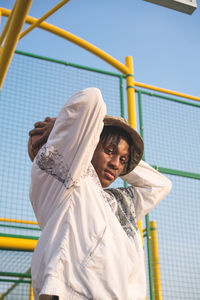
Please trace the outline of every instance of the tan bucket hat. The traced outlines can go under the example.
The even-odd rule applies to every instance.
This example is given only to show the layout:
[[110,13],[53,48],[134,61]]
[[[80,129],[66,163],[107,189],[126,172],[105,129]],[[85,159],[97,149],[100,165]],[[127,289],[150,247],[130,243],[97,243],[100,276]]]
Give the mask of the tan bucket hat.
[[142,158],[144,150],[144,144],[142,139],[138,132],[134,129],[121,117],[114,117],[106,115],[104,119],[104,126],[115,126],[123,129],[130,137],[132,141],[133,145],[132,149],[132,153],[130,153],[131,157],[130,158],[130,162],[127,166],[127,167],[121,175],[125,175],[132,171],[138,164]]

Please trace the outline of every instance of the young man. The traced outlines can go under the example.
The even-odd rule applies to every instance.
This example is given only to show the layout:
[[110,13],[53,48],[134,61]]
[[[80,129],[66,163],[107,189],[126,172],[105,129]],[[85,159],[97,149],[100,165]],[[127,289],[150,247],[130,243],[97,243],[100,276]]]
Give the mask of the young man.
[[[114,118],[106,116],[106,108],[99,90],[95,88],[88,88],[77,93],[71,97],[60,111],[46,144],[41,148],[33,162],[30,195],[31,202],[42,233],[35,250],[32,261],[32,279],[35,299],[51,299],[56,296],[60,300],[78,300],[83,299],[106,300],[141,300],[146,298],[146,288],[143,248],[140,235],[136,223],[146,214],[170,191],[171,185],[170,181],[141,160],[143,152],[143,143],[138,133],[120,118]],[[132,186],[120,189],[112,189],[104,191],[119,175]],[[37,133],[44,134],[44,126],[49,122],[39,122],[30,134],[32,136]]]

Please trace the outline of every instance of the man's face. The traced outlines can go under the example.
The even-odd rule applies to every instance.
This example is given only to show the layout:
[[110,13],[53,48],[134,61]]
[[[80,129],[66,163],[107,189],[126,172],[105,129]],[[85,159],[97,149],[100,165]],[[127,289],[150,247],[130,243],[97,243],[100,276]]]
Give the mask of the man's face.
[[127,142],[122,138],[121,138],[117,146],[114,142],[113,144],[111,139],[109,139],[105,145],[104,147],[101,142],[101,140],[98,144],[93,156],[92,161],[93,166],[98,176],[102,186],[104,188],[108,187],[123,171],[128,161],[129,157],[129,146]]

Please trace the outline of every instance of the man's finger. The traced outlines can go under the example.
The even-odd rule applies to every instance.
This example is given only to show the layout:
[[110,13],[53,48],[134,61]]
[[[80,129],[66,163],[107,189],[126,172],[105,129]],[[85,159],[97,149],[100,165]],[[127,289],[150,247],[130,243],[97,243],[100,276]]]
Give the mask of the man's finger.
[[50,121],[52,119],[50,117],[46,117],[44,121]]
[[36,122],[34,125],[35,128],[40,128],[44,127],[47,123],[44,121],[38,121],[40,122]]
[[40,135],[44,133],[45,129],[43,127],[41,128],[35,128],[30,131],[29,132],[29,136]]

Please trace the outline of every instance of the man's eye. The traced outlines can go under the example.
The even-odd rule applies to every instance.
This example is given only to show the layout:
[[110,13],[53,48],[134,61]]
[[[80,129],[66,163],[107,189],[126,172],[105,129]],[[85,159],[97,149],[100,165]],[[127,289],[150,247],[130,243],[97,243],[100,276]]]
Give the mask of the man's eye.
[[123,157],[120,159],[120,160],[122,164],[126,164],[127,163],[127,159]]
[[104,151],[107,152],[105,153],[109,155],[113,153],[113,150],[108,148],[105,148]]

